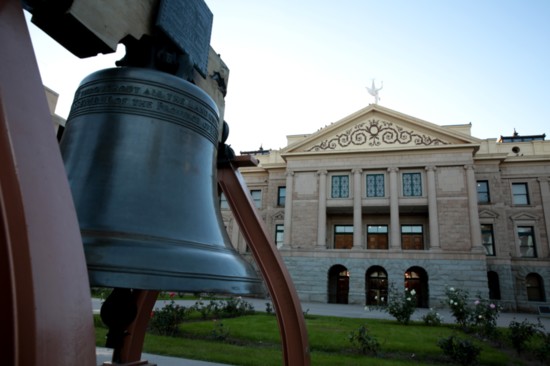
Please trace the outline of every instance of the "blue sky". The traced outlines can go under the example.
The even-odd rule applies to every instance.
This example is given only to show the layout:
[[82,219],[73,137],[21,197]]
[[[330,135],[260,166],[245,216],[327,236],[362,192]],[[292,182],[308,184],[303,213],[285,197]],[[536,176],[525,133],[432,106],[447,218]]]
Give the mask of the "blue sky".
[[[214,15],[211,44],[230,68],[230,74],[225,117],[230,126],[229,142],[237,152],[261,147],[277,149],[286,146],[286,135],[311,133],[374,102],[365,88],[375,79],[378,87],[383,80],[380,105],[439,125],[472,123],[472,134],[479,138],[496,138],[501,135],[511,135],[515,128],[521,135],[550,133],[550,120],[544,107],[550,102],[550,0],[467,0],[457,1],[423,0],[302,1],[205,0]],[[124,53],[121,45],[118,54],[82,60],[73,57],[40,33],[33,31],[33,40],[44,84],[61,94],[57,113],[66,117],[74,91],[81,79],[94,70],[111,66]]]

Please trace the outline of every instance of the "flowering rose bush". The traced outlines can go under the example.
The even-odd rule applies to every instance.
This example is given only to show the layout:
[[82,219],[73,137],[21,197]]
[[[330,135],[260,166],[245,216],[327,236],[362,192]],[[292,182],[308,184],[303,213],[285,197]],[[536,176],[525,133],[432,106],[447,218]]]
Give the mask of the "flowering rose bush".
[[455,319],[456,323],[464,327],[466,327],[471,316],[471,310],[468,306],[468,297],[469,295],[467,291],[453,288],[454,287],[448,287],[445,292],[447,297],[447,305],[449,306],[451,313]]
[[471,316],[470,320],[471,326],[475,327],[479,333],[486,336],[491,337],[495,335],[497,331],[497,320],[499,316],[501,309],[498,305],[485,299],[479,298],[474,301],[473,308],[470,315]]
[[416,292],[414,289],[410,290],[405,288],[404,292],[399,291],[392,283],[389,290],[389,297],[387,306],[384,309],[386,312],[395,317],[398,322],[404,324],[408,324],[412,315],[416,309]]

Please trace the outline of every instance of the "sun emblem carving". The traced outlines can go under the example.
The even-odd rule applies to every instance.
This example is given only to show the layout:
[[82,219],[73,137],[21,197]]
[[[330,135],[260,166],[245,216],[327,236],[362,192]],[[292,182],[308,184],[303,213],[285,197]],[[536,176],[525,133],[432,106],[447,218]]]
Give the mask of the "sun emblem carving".
[[399,144],[404,145],[411,144],[419,146],[422,145],[426,146],[443,145],[449,144],[446,141],[426,135],[417,133],[412,130],[407,130],[390,122],[374,119],[360,123],[342,133],[335,136],[309,148],[307,151],[312,151],[333,150],[339,148],[344,148],[351,145],[361,146],[366,144],[373,147],[380,146],[382,143],[387,144]]

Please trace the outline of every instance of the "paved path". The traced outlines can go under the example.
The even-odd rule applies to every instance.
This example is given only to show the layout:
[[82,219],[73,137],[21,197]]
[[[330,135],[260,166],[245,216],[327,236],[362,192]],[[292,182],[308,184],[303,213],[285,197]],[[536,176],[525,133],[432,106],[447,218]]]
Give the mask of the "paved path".
[[[302,303],[302,311],[311,315],[318,315],[344,317],[358,318],[363,319],[394,319],[383,311],[368,309],[361,305],[349,304],[304,303]],[[144,353],[142,359],[147,360],[160,366],[225,366],[221,364],[170,357],[145,354]],[[513,313],[501,313],[497,321],[498,325],[506,328],[512,320],[520,322],[526,320],[536,324],[539,319],[547,332],[550,331],[550,317],[541,317],[535,314]],[[112,351],[105,348],[98,347],[96,352],[98,365],[106,361],[110,361],[111,357]],[[253,305],[256,311],[265,311],[268,300],[264,299],[246,298],[244,299]],[[454,323],[454,319],[448,310],[440,310],[439,312],[445,323]],[[427,313],[428,309],[417,309],[411,319],[414,320],[420,320],[423,315]],[[177,300],[176,303],[182,306],[190,307],[195,304],[196,300]],[[94,312],[99,312],[101,301],[97,299],[92,299],[92,303]],[[170,302],[161,300],[156,303],[155,308],[160,308]],[[209,303],[206,299],[205,303]]]

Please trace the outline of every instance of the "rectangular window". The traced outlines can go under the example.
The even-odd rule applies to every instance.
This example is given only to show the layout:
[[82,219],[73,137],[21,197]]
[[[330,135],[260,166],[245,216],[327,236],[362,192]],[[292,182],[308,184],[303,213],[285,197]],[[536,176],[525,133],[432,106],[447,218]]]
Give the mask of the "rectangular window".
[[478,203],[489,203],[490,201],[489,188],[488,181],[484,180],[482,181],[477,181],[477,191]]
[[403,183],[403,196],[410,197],[417,197],[422,196],[422,188],[421,173],[403,173],[402,177]]
[[281,186],[277,188],[279,189],[278,190],[277,205],[281,207],[283,207],[285,206],[286,194],[286,188],[285,186]]
[[487,256],[494,256],[495,254],[494,241],[493,229],[493,225],[491,224],[481,224],[481,228],[482,244],[484,246],[486,253]]
[[388,249],[388,225],[367,225],[367,249]]
[[262,205],[262,199],[261,190],[252,190],[250,191],[252,199],[256,208],[261,209]]
[[220,209],[229,209],[229,205],[226,197],[224,193],[222,192],[221,191],[220,198]]
[[534,237],[534,228],[531,226],[518,226],[517,229],[520,248],[520,256],[523,257],[533,258],[537,257]]
[[384,174],[366,174],[367,193],[367,197],[385,197]]
[[513,204],[518,205],[528,205],[529,203],[528,188],[527,183],[513,183],[512,186]]
[[332,177],[331,198],[349,198],[349,175],[336,175]]
[[353,225],[335,225],[334,230],[334,249],[351,249],[353,245]]
[[275,242],[277,246],[278,247],[282,246],[284,242],[284,225],[282,224],[276,224],[275,227]]
[[423,225],[401,225],[401,233],[402,249],[409,250],[424,250],[423,233]]

